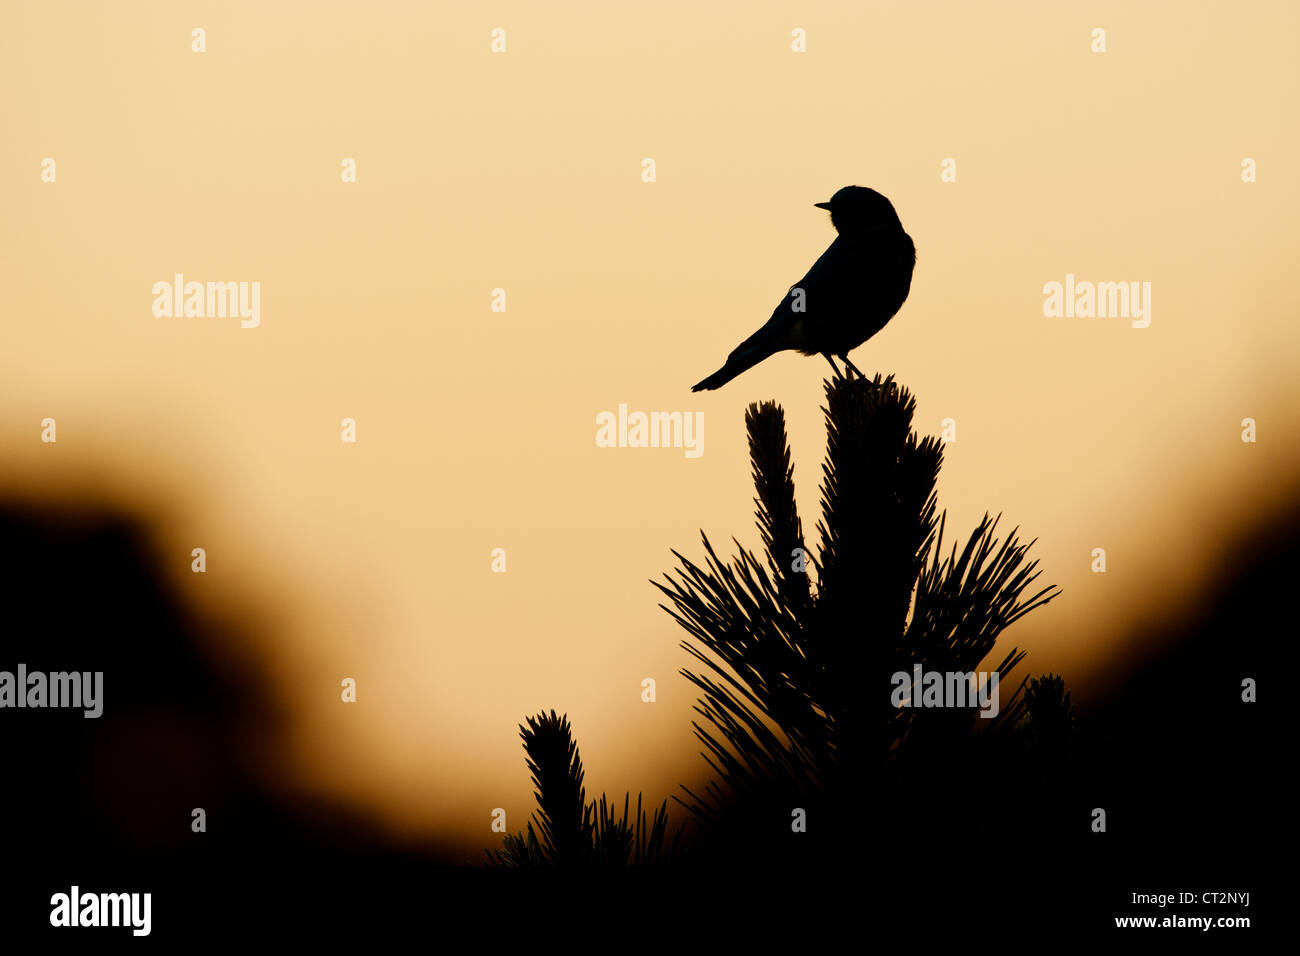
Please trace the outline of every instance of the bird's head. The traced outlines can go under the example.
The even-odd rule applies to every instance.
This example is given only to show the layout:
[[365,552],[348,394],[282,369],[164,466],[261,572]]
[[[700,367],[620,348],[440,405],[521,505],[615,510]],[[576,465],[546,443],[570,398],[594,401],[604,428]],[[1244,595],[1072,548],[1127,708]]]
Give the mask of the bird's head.
[[892,204],[885,196],[870,188],[858,186],[847,186],[838,190],[828,202],[821,202],[813,204],[830,212],[833,226],[842,234],[857,234],[880,230],[902,229],[901,222]]

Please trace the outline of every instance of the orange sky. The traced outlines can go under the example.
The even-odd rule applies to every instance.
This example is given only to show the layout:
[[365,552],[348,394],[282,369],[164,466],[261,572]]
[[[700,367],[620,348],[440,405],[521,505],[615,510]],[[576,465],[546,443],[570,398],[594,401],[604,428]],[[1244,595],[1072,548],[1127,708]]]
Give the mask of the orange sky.
[[[1005,636],[1030,652],[1029,671],[1061,671],[1080,693],[1106,680],[1132,627],[1193,601],[1226,536],[1290,491],[1267,480],[1296,468],[1298,131],[1297,7],[1292,3],[878,4],[500,4],[98,3],[46,1],[0,9],[0,293],[6,341],[0,356],[0,491],[52,498],[95,494],[155,516],[178,583],[205,609],[258,606],[272,622],[271,674],[295,723],[286,758],[297,783],[355,801],[408,833],[457,832],[470,848],[491,844],[489,811],[504,806],[515,830],[533,807],[516,724],[544,707],[569,712],[594,791],[643,790],[656,801],[700,774],[679,634],[647,581],[671,567],[671,546],[699,555],[698,531],[757,544],[742,415],[747,402],[774,397],[787,408],[805,525],[814,524],[823,444],[821,360],[779,355],[714,394],[688,391],[760,323],[834,236],[816,201],[853,182],[888,194],[919,249],[913,291],[897,319],[852,358],[866,372],[892,372],[918,395],[920,429],[957,421],[938,491],[951,528],[967,534],[986,509],[1020,526],[1062,597]],[[179,272],[196,281],[260,281],[261,325],[242,330],[237,319],[154,317],[152,285]],[[1044,283],[1077,279],[1152,283],[1152,323],[1042,316]],[[596,415],[630,410],[704,412],[703,451],[596,447]],[[208,548],[209,573],[190,574],[190,549]],[[339,702],[341,677],[358,679],[358,704]],[[42,418],[58,420],[57,446],[39,442]],[[1089,573],[1092,548],[1107,548],[1108,573]],[[658,678],[658,703],[639,700],[645,676]],[[1259,421],[1258,443],[1239,441],[1246,416]],[[357,444],[339,441],[343,417],[357,421]],[[494,547],[507,549],[507,573],[490,573]],[[1242,158],[1257,160],[1258,182],[1241,182]],[[790,51],[792,29],[807,30],[807,53]],[[1090,52],[1093,28],[1106,29],[1107,53]],[[356,159],[357,183],[340,182],[343,158]],[[207,53],[191,52],[192,28],[206,29]],[[506,29],[506,53],[489,52],[494,27]],[[939,164],[951,156],[958,180],[942,183]],[[507,311],[490,311],[494,288],[506,289]],[[56,182],[40,181],[44,158],[56,160]]]

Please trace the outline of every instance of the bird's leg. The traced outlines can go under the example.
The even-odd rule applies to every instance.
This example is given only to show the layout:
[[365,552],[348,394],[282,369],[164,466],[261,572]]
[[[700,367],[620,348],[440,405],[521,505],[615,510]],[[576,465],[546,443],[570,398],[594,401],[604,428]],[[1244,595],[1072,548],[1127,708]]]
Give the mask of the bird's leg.
[[865,379],[865,375],[850,361],[846,353],[840,356],[841,360],[845,363],[846,369],[852,371],[860,378]]
[[830,354],[826,353],[822,353],[829,363],[830,363],[836,378],[842,377],[840,370],[836,365]]

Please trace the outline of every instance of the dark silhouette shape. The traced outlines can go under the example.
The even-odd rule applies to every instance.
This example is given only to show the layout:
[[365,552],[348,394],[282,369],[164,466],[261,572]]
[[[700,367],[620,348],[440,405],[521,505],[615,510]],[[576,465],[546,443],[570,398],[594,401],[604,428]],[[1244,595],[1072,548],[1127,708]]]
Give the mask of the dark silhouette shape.
[[630,817],[630,794],[626,794],[622,818],[616,816],[614,806],[603,794],[598,802],[587,803],[581,759],[567,717],[553,711],[527,718],[527,727],[519,725],[539,807],[524,833],[506,835],[501,852],[486,851],[489,859],[495,866],[523,868],[644,865],[670,861],[679,854],[686,821],[679,827],[671,842],[667,842],[667,800],[648,818],[639,794],[635,817]]
[[[936,514],[935,486],[943,454],[937,438],[919,438],[910,428],[916,402],[906,390],[879,376],[874,380],[838,378],[826,385],[828,445],[823,474],[819,556],[806,555],[782,410],[774,402],[750,406],[746,416],[765,562],[744,548],[730,565],[719,558],[705,535],[706,563],[701,567],[675,551],[681,570],[658,587],[672,602],[666,609],[704,649],[682,643],[709,671],[683,674],[704,693],[696,709],[711,726],[694,725],[716,779],[686,804],[702,825],[704,837],[725,860],[799,861],[825,867],[844,854],[844,822],[867,810],[869,818],[899,820],[904,810],[930,829],[951,810],[943,775],[963,766],[978,778],[992,753],[1018,751],[1068,725],[1069,698],[1048,679],[1031,685],[1031,713],[1021,687],[1000,696],[997,716],[982,719],[974,706],[909,709],[892,700],[892,676],[921,664],[924,670],[966,674],[978,670],[1006,627],[1059,594],[1053,587],[1028,592],[1039,573],[1013,532],[999,545],[995,520],[985,515],[962,550],[943,555],[944,519]],[[1014,648],[987,671],[1002,680],[1025,656]],[[807,833],[791,832],[792,811],[807,813]]]
[[848,360],[848,353],[882,329],[901,307],[908,295],[916,259],[915,248],[889,199],[868,187],[848,186],[838,190],[829,202],[814,204],[830,211],[831,221],[839,235],[805,275],[781,301],[766,324],[734,349],[723,367],[694,386],[692,391],[715,390],[776,352],[793,349],[804,355],[824,354],[838,377],[837,356],[861,378],[863,374]]
[[[210,901],[237,885],[245,907],[229,928],[260,918],[255,900],[283,902],[285,892],[301,885],[304,899],[318,899],[323,886],[312,875],[330,873],[327,889],[356,906],[354,874],[384,873],[393,881],[458,861],[451,844],[399,845],[377,821],[343,803],[292,788],[275,762],[276,744],[290,732],[289,717],[263,676],[269,667],[259,650],[275,622],[252,602],[230,605],[231,619],[211,620],[193,609],[162,566],[164,559],[188,564],[188,555],[159,555],[154,549],[156,522],[87,500],[52,499],[40,505],[0,497],[0,601],[8,613],[0,630],[0,671],[102,671],[102,716],[88,719],[77,709],[0,707],[0,751],[4,760],[0,807],[5,859],[14,878],[0,895],[0,921],[6,942],[68,931],[50,926],[50,896],[73,885],[100,892],[138,890],[153,893],[153,935],[176,938],[222,932]],[[208,833],[193,832],[192,809],[206,810]]]

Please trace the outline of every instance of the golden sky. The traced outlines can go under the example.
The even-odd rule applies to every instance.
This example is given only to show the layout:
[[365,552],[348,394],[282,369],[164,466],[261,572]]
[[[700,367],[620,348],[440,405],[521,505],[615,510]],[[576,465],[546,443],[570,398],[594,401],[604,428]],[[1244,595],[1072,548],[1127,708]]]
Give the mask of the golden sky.
[[[1296,4],[1230,3],[603,3],[7,2],[0,7],[0,290],[5,346],[0,353],[0,491],[55,501],[94,496],[158,517],[159,551],[174,556],[176,584],[214,614],[256,606],[274,635],[267,666],[294,724],[284,755],[293,783],[356,802],[407,834],[456,834],[469,851],[495,843],[488,814],[500,805],[516,830],[533,807],[516,724],[542,708],[569,712],[587,767],[589,792],[644,789],[655,802],[701,774],[680,634],[648,582],[672,566],[671,547],[699,556],[698,532],[757,545],[742,410],[751,401],[776,398],[787,410],[806,529],[814,525],[822,454],[822,360],[780,354],[713,394],[688,391],[762,321],[834,236],[816,202],[851,183],[889,195],[919,250],[911,296],[891,325],[852,356],[864,371],[891,373],[917,394],[920,430],[957,422],[938,489],[952,528],[966,535],[986,509],[1019,526],[1064,597],[1015,626],[1003,639],[1029,650],[1028,672],[1059,671],[1082,694],[1121,667],[1134,628],[1192,607],[1232,531],[1269,512],[1296,470],[1298,179]],[[246,330],[233,318],[155,317],[152,286],[180,272],[189,280],[260,282],[260,325]],[[1076,280],[1151,282],[1152,321],[1043,317],[1043,285]],[[704,412],[703,451],[596,447],[596,415],[630,410]],[[191,548],[207,548],[208,573],[190,574]],[[357,704],[339,702],[342,677],[358,680]],[[658,702],[640,702],[645,676],[658,679]],[[39,441],[44,417],[57,420],[57,444]],[[1089,571],[1095,547],[1107,549],[1107,574]],[[357,421],[357,443],[340,441],[341,419]],[[1240,441],[1245,417],[1258,421],[1258,442]],[[507,549],[507,573],[490,572],[496,547]],[[1242,159],[1256,160],[1257,182],[1242,182]],[[492,29],[505,29],[506,52],[491,52]],[[343,159],[356,160],[356,183],[341,181]],[[1094,28],[1106,30],[1106,53],[1092,53]],[[806,30],[806,53],[791,51],[794,29]]]

